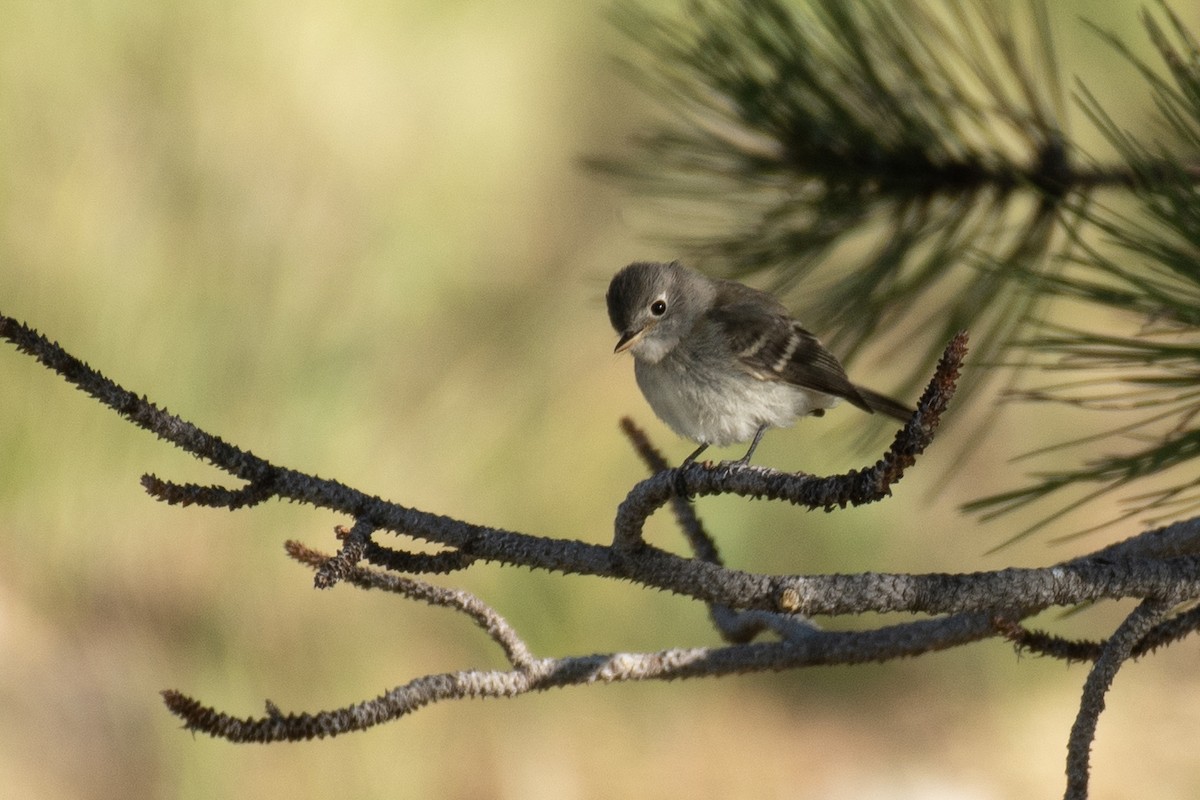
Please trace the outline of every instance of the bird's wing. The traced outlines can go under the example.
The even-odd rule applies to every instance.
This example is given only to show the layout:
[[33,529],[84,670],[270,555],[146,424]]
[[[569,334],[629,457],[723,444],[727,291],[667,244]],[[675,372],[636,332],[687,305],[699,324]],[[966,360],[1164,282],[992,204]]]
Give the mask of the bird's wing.
[[845,399],[854,405],[868,411],[872,410],[849,379],[837,358],[824,347],[816,337],[787,315],[779,304],[743,303],[734,297],[731,302],[719,303],[708,314],[722,328],[734,356],[746,370],[760,379],[780,381]]

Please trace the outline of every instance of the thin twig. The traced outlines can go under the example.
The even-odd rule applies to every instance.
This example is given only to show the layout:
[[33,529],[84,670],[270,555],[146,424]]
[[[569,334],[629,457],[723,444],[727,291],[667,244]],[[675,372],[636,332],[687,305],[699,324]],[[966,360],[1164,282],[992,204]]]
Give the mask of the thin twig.
[[403,551],[381,545],[371,540],[367,545],[364,555],[365,560],[376,566],[408,574],[446,574],[467,568],[475,561],[474,557],[459,550],[447,550],[435,553],[418,553]]
[[337,532],[343,543],[336,555],[327,558],[317,569],[314,578],[314,586],[319,589],[330,588],[351,574],[362,560],[374,528],[371,524],[363,520],[357,520],[351,530],[339,527]]
[[733,645],[717,648],[679,648],[650,653],[617,653],[532,661],[523,669],[509,671],[473,670],[425,676],[395,688],[374,699],[327,712],[284,714],[272,703],[268,703],[265,717],[239,718],[207,706],[179,692],[170,689],[161,693],[169,710],[184,720],[185,728],[236,742],[300,741],[362,730],[401,717],[439,700],[484,697],[509,697],[573,685],[709,677],[834,664],[864,663],[918,655],[959,645],[992,635],[991,619],[986,615],[963,615],[953,618],[912,622],[865,632],[817,632],[797,640]]
[[[537,660],[531,654],[527,646],[508,622],[497,612],[473,594],[462,590],[442,588],[421,581],[378,570],[350,565],[342,572],[341,579],[360,588],[384,590],[432,605],[455,609],[469,616],[499,645],[512,665],[522,671],[530,670]],[[289,556],[321,573],[333,558],[294,541],[287,541],[284,546]]]
[[[1056,658],[1068,662],[1093,662],[1103,654],[1106,641],[1076,640],[1050,634],[1043,631],[1033,630],[1007,619],[996,619],[997,630],[1022,651],[1041,656]],[[1196,633],[1200,628],[1200,607],[1194,607],[1168,618],[1152,627],[1136,644],[1131,651],[1131,657],[1138,658]]]
[[728,494],[785,501],[813,509],[830,509],[874,502],[890,495],[892,486],[928,447],[956,389],[959,373],[967,348],[967,333],[960,331],[949,344],[912,417],[896,435],[890,448],[876,464],[866,469],[830,477],[818,477],[802,473],[787,473],[754,465],[691,463],[679,469],[660,472],[634,487],[618,509],[615,525],[614,546],[624,550],[636,549],[644,545],[641,534],[646,518],[682,491],[691,496]]
[[1066,800],[1087,800],[1090,766],[1090,749],[1093,742],[1099,717],[1105,706],[1105,696],[1118,670],[1128,660],[1135,644],[1166,615],[1184,596],[1178,595],[1165,599],[1146,599],[1127,617],[1108,640],[1085,681],[1079,710],[1068,740]]
[[152,474],[147,474],[142,477],[142,484],[147,493],[171,505],[179,505],[185,507],[193,504],[208,507],[236,510],[253,506],[273,498],[275,494],[273,487],[266,481],[248,484],[238,489],[231,489],[220,485],[208,486],[193,484],[181,484],[163,480]]

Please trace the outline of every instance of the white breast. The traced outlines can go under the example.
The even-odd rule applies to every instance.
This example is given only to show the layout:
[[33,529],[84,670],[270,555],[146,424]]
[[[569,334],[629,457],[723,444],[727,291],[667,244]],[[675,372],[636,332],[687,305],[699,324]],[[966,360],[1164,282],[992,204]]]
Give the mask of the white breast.
[[761,426],[788,427],[799,417],[837,404],[838,398],[777,381],[763,380],[738,370],[713,370],[695,361],[672,354],[657,363],[636,360],[635,371],[637,382],[655,414],[679,435],[699,443],[721,446],[749,441]]

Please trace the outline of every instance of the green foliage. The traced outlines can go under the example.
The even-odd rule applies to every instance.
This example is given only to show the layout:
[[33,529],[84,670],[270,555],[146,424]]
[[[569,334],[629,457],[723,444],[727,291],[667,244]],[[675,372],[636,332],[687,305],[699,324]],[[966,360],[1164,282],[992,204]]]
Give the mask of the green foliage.
[[[1085,156],[1066,127],[1055,46],[1045,5],[817,0],[807,6],[772,0],[727,4],[700,0],[676,17],[622,7],[616,21],[638,48],[631,71],[663,111],[654,128],[636,140],[634,156],[597,165],[670,211],[671,243],[705,270],[737,276],[766,272],[777,289],[805,288],[791,297],[803,318],[847,357],[900,332],[909,379],[927,369],[934,344],[964,326],[973,332],[975,362],[1112,373],[1016,394],[1027,399],[1064,401],[1078,408],[1143,408],[1144,419],[1064,444],[1094,446],[1120,435],[1138,442],[1133,450],[1035,476],[1029,486],[980,500],[970,508],[994,515],[1078,486],[1087,492],[1042,520],[1048,522],[1104,493],[1182,465],[1200,453],[1200,433],[1191,423],[1200,410],[1194,325],[1200,318],[1200,213],[1196,185],[1200,159],[1200,50],[1180,19],[1165,5],[1143,15],[1143,24],[1166,67],[1165,73],[1137,57],[1121,39],[1092,25],[1092,31],[1138,70],[1156,109],[1152,137],[1122,129],[1081,80],[1074,100],[1121,157],[1117,165],[1100,165]],[[1191,480],[1132,497],[1128,514],[1191,508],[1200,493]],[[1053,314],[1066,301],[1084,302],[1088,321],[1105,319],[1105,328],[1063,327]],[[1123,213],[1128,197],[1138,204],[1138,214]],[[1115,313],[1124,333],[1099,311]]]
[[1044,7],[1032,5],[1031,36],[1018,36],[1014,26],[1023,13],[956,4],[940,13],[920,2],[818,2],[802,8],[777,0],[743,3],[690,3],[686,17],[659,16],[626,5],[616,21],[639,48],[634,75],[664,111],[656,128],[636,140],[633,157],[597,163],[638,192],[669,202],[672,244],[706,269],[737,276],[769,271],[776,289],[807,288],[796,300],[803,318],[848,357],[903,318],[924,345],[924,357],[912,358],[910,378],[926,373],[943,341],[963,326],[973,328],[985,359],[994,358],[1036,299],[1005,270],[1011,264],[1044,266],[1059,218],[1059,202],[1067,185],[1091,185],[1099,176],[1072,172],[1064,149],[1055,56]]
[[1115,312],[1098,318],[1128,320],[1130,334],[1111,333],[1111,327],[1049,327],[1023,344],[1050,360],[1051,368],[1084,373],[1081,377],[1022,394],[1028,399],[1063,402],[1082,408],[1136,412],[1136,418],[1103,434],[1067,441],[1053,448],[1122,441],[1125,451],[1091,459],[1080,468],[1039,475],[1029,486],[983,499],[969,506],[993,515],[1073,487],[1092,487],[1070,503],[1014,537],[1018,538],[1105,493],[1153,477],[1165,477],[1149,489],[1124,497],[1125,510],[1105,525],[1139,515],[1163,522],[1200,509],[1200,482],[1181,469],[1200,454],[1200,342],[1195,329],[1200,320],[1200,194],[1196,182],[1200,153],[1200,47],[1176,16],[1163,5],[1168,29],[1149,13],[1142,15],[1147,31],[1168,71],[1165,79],[1110,33],[1103,36],[1136,67],[1151,88],[1160,136],[1149,139],[1120,128],[1084,86],[1080,91],[1081,103],[1129,167],[1129,190],[1139,211],[1134,219],[1111,208],[1079,208],[1082,226],[1100,232],[1107,246],[1094,246],[1077,236],[1071,272],[1042,282],[1046,293],[1082,301],[1095,309]]

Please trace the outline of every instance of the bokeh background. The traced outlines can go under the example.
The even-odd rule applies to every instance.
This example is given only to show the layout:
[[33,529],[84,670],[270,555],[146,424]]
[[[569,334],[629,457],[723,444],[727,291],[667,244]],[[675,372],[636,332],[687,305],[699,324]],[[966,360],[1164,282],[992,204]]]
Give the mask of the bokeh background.
[[[613,65],[627,46],[607,19],[609,3],[398,0],[14,3],[0,9],[0,309],[32,324],[115,379],[215,433],[282,464],[335,478],[411,506],[532,533],[605,542],[616,505],[643,470],[617,432],[617,419],[630,413],[677,459],[691,448],[665,431],[638,396],[628,359],[614,357],[602,296],[611,273],[631,259],[673,257],[645,236],[646,209],[578,165],[583,155],[618,155],[653,110]],[[267,697],[289,712],[343,706],[430,672],[500,665],[499,653],[469,622],[448,612],[347,588],[314,592],[310,573],[283,557],[287,537],[331,550],[335,515],[276,504],[240,512],[171,508],[148,499],[137,482],[142,473],[209,483],[222,477],[120,420],[8,346],[0,351],[0,785],[5,796],[35,798],[392,797],[501,798],[684,797],[1046,797],[1062,792],[1065,744],[1085,672],[987,643],[900,664],[707,681],[573,689],[507,701],[446,703],[369,732],[304,744],[238,746],[184,733],[156,694],[172,687],[240,715],[259,714]],[[885,504],[828,515],[718,498],[698,504],[731,564],[764,571],[967,571],[1052,562],[1103,544],[1103,536],[1053,546],[1045,535],[986,556],[1017,522],[981,523],[956,511],[962,501],[1021,481],[1012,455],[1099,422],[1041,407],[1003,406],[982,392]],[[716,643],[697,604],[622,584],[482,566],[457,579],[508,615],[542,656]],[[1186,642],[1120,673],[1094,747],[1096,797],[1193,796],[1200,786],[1192,739],[1200,728],[1196,643]],[[1095,3],[1050,3],[1066,73],[1082,78],[1128,125],[1146,117],[1144,84],[1079,21]],[[757,459],[812,471],[842,470],[873,461],[887,431],[863,444],[860,416],[848,410],[767,438]],[[1146,52],[1133,3],[1104,3],[1101,22]],[[1097,637],[1113,627],[1122,608],[1104,608],[1046,626]],[[852,371],[882,389],[899,377],[866,360]],[[668,521],[655,518],[649,535],[661,546],[680,548]]]

